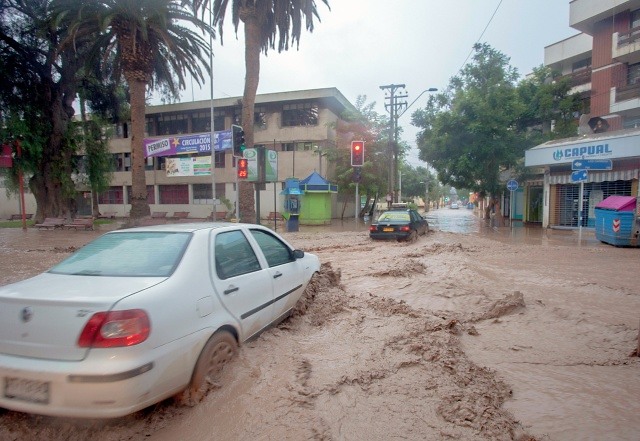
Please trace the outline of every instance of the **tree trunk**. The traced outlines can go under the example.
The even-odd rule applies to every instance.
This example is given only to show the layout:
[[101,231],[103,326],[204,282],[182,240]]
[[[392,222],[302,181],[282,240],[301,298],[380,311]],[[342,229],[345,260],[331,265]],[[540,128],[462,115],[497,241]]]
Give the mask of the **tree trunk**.
[[132,177],[131,207],[130,217],[133,222],[138,219],[150,216],[150,209],[147,199],[146,177],[145,173],[144,140],[144,134],[146,121],[145,116],[145,99],[146,83],[133,78],[127,80],[130,91],[131,113],[131,155]]
[[37,167],[39,171],[30,179],[30,187],[36,200],[37,206],[35,221],[40,223],[47,217],[62,217],[70,220],[73,214],[75,188],[71,179],[73,149],[64,145],[64,135],[68,129],[70,119],[69,112],[74,112],[65,108],[63,97],[57,86],[51,84],[46,86],[51,105],[48,109],[47,120],[52,122],[52,129],[48,139],[43,146],[42,159]]
[[[245,135],[246,144],[248,148],[254,148],[254,116],[255,100],[259,81],[260,69],[261,34],[258,20],[255,15],[249,14],[244,24],[245,36],[245,66],[246,70],[245,85],[243,97],[242,118],[242,124]],[[254,187],[251,183],[243,181],[239,181],[239,203],[240,221],[245,222],[252,222],[256,219]]]

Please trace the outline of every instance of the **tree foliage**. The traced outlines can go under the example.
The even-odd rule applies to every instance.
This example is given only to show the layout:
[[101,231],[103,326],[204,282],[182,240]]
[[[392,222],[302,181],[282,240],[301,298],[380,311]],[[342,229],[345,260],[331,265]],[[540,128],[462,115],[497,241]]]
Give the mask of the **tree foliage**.
[[575,130],[574,124],[575,112],[580,105],[577,96],[568,96],[569,84],[563,81],[549,81],[551,73],[545,69],[536,69],[531,77],[518,84],[518,73],[509,63],[509,58],[486,44],[475,44],[473,60],[464,67],[458,75],[452,78],[446,91],[430,98],[427,107],[412,114],[412,123],[421,129],[417,139],[421,159],[427,162],[437,170],[439,180],[456,188],[466,188],[482,193],[497,194],[504,188],[500,178],[501,171],[512,168],[522,161],[526,149],[552,135],[544,125],[554,119],[558,137]]
[[165,86],[174,93],[186,87],[186,75],[187,71],[199,83],[204,81],[203,66],[208,69],[209,44],[204,37],[214,30],[196,16],[196,9],[186,7],[190,2],[179,0],[53,0],[53,16],[56,22],[68,21],[68,35],[60,41],[63,50],[77,49],[77,41],[87,41],[86,47],[87,55],[85,67],[89,71],[97,66],[100,72],[112,72],[114,78],[126,80],[129,90],[131,117],[131,160],[132,166],[131,219],[135,220],[150,214],[150,208],[147,201],[144,148],[143,144],[146,120],[145,109],[147,87]]
[[[331,151],[330,161],[335,164],[336,178],[340,193],[344,196],[355,194],[356,173],[361,174],[358,183],[359,193],[367,196],[367,200],[374,199],[387,189],[389,156],[387,139],[388,133],[388,121],[374,110],[376,102],[366,103],[367,95],[359,95],[356,100],[353,111],[346,111],[342,114],[335,127],[337,136],[336,143],[337,148]],[[351,165],[351,141],[364,141],[365,145],[364,163],[358,172]]]
[[[65,34],[67,27],[65,22],[55,26],[50,20],[50,0],[35,0],[26,2],[18,0],[5,0],[0,3],[0,74],[4,80],[0,84],[0,107],[2,111],[3,140],[20,141],[23,155],[17,161],[17,166],[24,172],[37,203],[36,220],[41,220],[46,216],[72,217],[74,210],[75,185],[71,177],[74,170],[73,157],[76,153],[72,142],[73,130],[69,125],[74,114],[72,105],[77,89],[76,77],[82,54],[81,50],[76,54],[59,51],[58,44]],[[77,42],[80,48],[83,42]]]

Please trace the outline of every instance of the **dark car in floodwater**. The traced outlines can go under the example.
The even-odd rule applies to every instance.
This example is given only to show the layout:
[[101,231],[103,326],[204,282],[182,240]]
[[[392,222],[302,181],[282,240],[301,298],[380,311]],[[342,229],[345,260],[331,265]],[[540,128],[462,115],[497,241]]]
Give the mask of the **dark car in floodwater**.
[[369,235],[371,239],[380,240],[395,240],[400,241],[405,240],[409,241],[416,240],[418,236],[426,234],[429,230],[429,226],[427,220],[414,209],[393,209],[382,213],[374,223],[372,223],[369,229]]

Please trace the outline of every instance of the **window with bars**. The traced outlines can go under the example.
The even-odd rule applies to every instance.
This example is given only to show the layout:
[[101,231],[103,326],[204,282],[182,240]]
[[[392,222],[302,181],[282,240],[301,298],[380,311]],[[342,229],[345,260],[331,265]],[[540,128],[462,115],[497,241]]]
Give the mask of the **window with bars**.
[[159,204],[189,204],[189,193],[187,184],[181,185],[159,185]]
[[98,196],[98,204],[123,204],[124,202],[123,196],[124,198],[123,188],[120,186],[113,186]]
[[[595,226],[595,206],[600,202],[610,196],[614,195],[631,196],[631,181],[620,181],[594,182],[584,184],[582,206],[583,214],[582,227]],[[554,208],[551,214],[550,224],[563,227],[579,227],[579,184],[567,184],[565,185],[556,185],[555,192],[556,199]]]

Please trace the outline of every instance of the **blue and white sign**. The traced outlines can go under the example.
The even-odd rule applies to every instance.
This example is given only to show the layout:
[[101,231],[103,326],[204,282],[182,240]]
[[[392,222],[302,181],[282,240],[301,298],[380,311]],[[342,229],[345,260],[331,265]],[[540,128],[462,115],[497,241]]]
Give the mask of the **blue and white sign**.
[[612,170],[612,161],[608,159],[577,159],[572,161],[572,170]]
[[573,160],[584,159],[613,159],[636,158],[640,155],[638,148],[640,144],[640,131],[636,130],[630,133],[618,134],[614,132],[596,138],[586,139],[579,138],[561,142],[557,140],[551,141],[532,148],[525,152],[525,167],[545,165],[571,164]]
[[583,182],[587,181],[588,174],[587,170],[578,170],[571,173],[571,181],[575,183]]
[[511,191],[515,191],[518,189],[518,185],[519,186],[517,181],[513,179],[512,179],[507,182],[507,189]]

